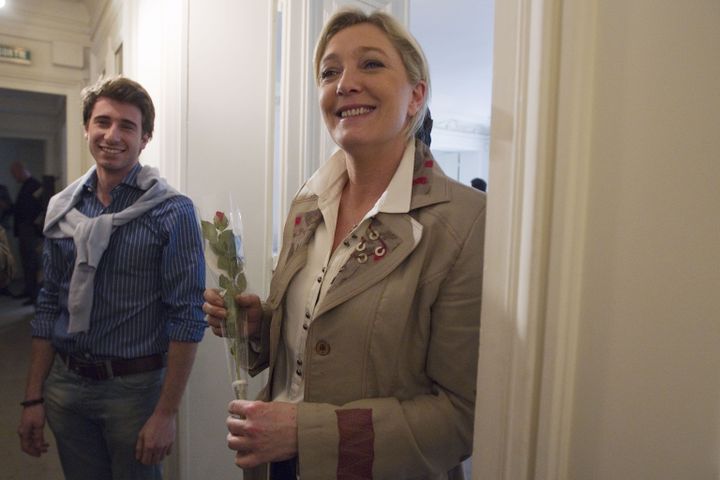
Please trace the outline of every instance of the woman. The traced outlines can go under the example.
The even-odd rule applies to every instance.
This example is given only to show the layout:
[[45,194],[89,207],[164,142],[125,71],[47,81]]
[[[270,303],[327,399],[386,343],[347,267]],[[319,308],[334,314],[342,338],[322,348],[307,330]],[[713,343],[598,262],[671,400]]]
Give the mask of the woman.
[[[460,462],[471,454],[481,290],[484,223],[484,195],[444,177],[425,144],[413,139],[424,120],[429,92],[428,67],[419,45],[399,24],[386,14],[344,10],[331,17],[320,36],[314,62],[322,113],[327,127],[340,150],[307,181],[294,200],[284,230],[283,245],[267,299],[262,305],[256,295],[238,296],[237,305],[247,308],[257,349],[251,361],[253,374],[269,367],[269,381],[258,402],[234,401],[230,408],[228,445],[237,452],[236,464],[247,469],[245,478],[266,478],[269,461],[271,478],[296,478],[295,467],[302,480],[340,478],[410,479],[462,478]],[[218,293],[208,290],[204,310],[216,335],[226,313]]]

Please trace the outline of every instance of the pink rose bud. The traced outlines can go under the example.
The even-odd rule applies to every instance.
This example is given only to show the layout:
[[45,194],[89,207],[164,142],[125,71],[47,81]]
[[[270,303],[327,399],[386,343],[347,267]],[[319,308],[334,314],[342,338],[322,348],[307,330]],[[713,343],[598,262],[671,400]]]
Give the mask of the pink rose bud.
[[213,221],[217,229],[223,230],[227,227],[229,222],[224,213],[224,212],[220,211],[216,211]]

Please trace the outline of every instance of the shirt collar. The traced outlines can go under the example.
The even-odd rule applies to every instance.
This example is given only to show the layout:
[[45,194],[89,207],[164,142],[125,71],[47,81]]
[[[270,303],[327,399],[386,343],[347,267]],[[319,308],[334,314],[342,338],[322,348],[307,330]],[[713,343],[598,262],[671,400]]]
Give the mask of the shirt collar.
[[[387,213],[407,213],[410,209],[415,151],[415,142],[412,138],[407,144],[402,158],[388,186],[368,214],[373,215],[380,212]],[[323,203],[341,192],[347,175],[344,151],[338,150],[311,176],[306,185],[310,192],[318,196],[319,203]]]

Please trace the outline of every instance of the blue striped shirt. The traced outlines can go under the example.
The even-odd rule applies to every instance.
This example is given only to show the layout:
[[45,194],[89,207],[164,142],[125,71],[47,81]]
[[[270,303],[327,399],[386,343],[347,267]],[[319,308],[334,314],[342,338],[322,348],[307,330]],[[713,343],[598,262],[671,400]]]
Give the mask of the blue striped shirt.
[[[95,359],[112,357],[131,358],[166,352],[170,341],[200,342],[206,326],[202,310],[205,269],[201,235],[192,202],[189,198],[179,195],[167,200],[143,215],[116,229],[98,266],[95,277],[93,304],[89,331],[68,335],[68,291],[76,253],[73,238],[46,239],[43,253],[44,283],[38,298],[35,317],[31,324],[33,337],[51,339],[56,350]],[[85,184],[82,198],[75,207],[88,218],[121,211],[135,202],[144,192],[137,186],[136,177],[141,167],[139,163],[111,193],[111,204],[105,208],[97,198],[95,188],[97,177],[94,173]]]

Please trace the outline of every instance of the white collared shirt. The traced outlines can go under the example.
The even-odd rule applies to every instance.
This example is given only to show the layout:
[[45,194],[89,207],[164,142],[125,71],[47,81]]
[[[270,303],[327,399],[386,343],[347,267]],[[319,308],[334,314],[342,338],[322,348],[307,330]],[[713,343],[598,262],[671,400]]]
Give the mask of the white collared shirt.
[[309,327],[314,318],[317,307],[326,294],[332,282],[359,242],[359,234],[377,213],[408,213],[410,208],[415,151],[415,144],[413,139],[408,142],[402,158],[387,188],[372,207],[331,254],[341,194],[348,178],[344,152],[338,150],[308,181],[305,187],[318,196],[318,205],[322,215],[322,220],[309,244],[306,264],[293,278],[288,288],[285,305],[285,318],[272,389],[275,401],[298,402],[303,401],[304,389],[304,361]]

